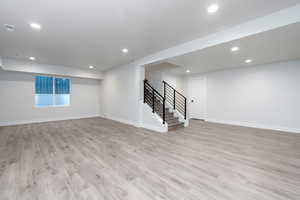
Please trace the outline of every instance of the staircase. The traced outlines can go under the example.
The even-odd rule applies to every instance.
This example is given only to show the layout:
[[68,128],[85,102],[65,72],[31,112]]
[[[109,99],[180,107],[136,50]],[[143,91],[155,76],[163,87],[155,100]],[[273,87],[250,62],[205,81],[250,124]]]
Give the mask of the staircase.
[[168,129],[169,131],[174,130],[181,128],[184,128],[184,123],[179,121],[178,117],[174,117],[174,113],[170,112],[169,109],[170,108],[165,108],[167,109],[166,113],[166,117],[165,119],[168,125]]
[[[174,105],[170,105],[167,98],[166,86],[164,86],[164,96],[163,96],[156,90],[151,86],[147,80],[145,80],[144,83],[144,103],[148,104],[152,109],[152,112],[157,114],[162,119],[163,123],[163,124],[167,123],[169,131],[174,130],[181,128],[184,128],[184,123],[179,121],[179,118],[174,116]],[[176,104],[176,98],[175,100],[171,100]],[[167,104],[169,105],[173,108],[168,108]],[[186,118],[186,113],[185,115],[185,120]],[[186,109],[186,105],[184,105],[185,107]]]

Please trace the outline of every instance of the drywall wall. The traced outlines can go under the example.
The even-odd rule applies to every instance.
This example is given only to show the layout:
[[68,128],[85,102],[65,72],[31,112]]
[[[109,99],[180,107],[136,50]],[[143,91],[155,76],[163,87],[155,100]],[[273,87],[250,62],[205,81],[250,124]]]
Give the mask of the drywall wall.
[[162,94],[163,94],[163,86],[162,82],[165,81],[173,87],[180,92],[184,92],[184,81],[183,76],[178,75],[170,72],[170,70],[178,68],[180,66],[172,64],[167,62],[163,62],[163,63],[154,64],[146,65],[145,70],[145,77],[154,88]]
[[163,72],[162,77],[163,80],[165,81],[177,90],[178,92],[183,93],[184,93],[184,78],[182,76],[174,74],[167,72]]
[[163,75],[163,73],[159,71],[155,71],[155,72],[148,73],[147,75],[147,79],[149,82],[149,84],[159,92],[162,94],[163,94],[163,86],[162,81],[164,80]]
[[101,84],[101,99],[103,111],[103,116],[107,118],[138,126],[140,122],[140,103],[142,99],[140,92],[140,88],[142,84],[142,80],[140,71],[142,67],[138,67],[133,64],[122,66],[123,67],[114,68],[105,72],[104,77]]
[[134,64],[130,64],[122,67],[114,68],[105,72],[104,78],[101,82],[101,87],[100,91],[101,97],[101,105],[103,112],[103,116],[109,119],[132,125],[149,129],[160,132],[167,132],[167,126],[162,124],[162,120],[158,116],[152,112],[151,108],[143,102],[143,81],[145,77],[145,71],[144,67],[138,66]]
[[99,101],[99,89],[100,85],[98,80],[71,78],[71,105],[64,107],[47,107],[41,108],[35,107],[35,88],[34,79],[35,75],[30,73],[10,72],[0,70],[0,125],[7,125],[27,123],[37,122],[58,120],[80,118],[96,116],[99,116],[100,112]]
[[[263,128],[295,132],[300,132],[300,61],[293,61],[289,62],[284,62],[245,68],[239,68],[198,75],[205,76],[207,81],[207,120],[217,122]],[[197,76],[191,76],[194,78]]]
[[141,122],[140,126],[147,129],[152,130],[159,132],[168,132],[168,128],[167,124],[163,124],[163,119],[162,121],[161,117],[156,114],[152,112],[152,110],[150,106],[146,104],[142,104],[142,115]]
[[146,77],[149,82],[151,85],[153,87],[162,94],[163,94],[163,83],[161,82],[165,81],[179,92],[182,93],[184,93],[184,79],[182,76],[170,73],[170,72],[162,70],[163,71],[155,71],[151,72],[151,71],[146,72]]

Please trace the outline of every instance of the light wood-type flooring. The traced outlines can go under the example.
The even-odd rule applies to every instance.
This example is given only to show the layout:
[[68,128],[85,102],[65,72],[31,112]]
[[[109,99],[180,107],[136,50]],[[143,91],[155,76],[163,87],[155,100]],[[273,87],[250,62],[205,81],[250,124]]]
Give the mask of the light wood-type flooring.
[[53,122],[5,127],[0,127],[0,200],[300,200],[300,134],[287,133],[210,123],[198,121],[191,121],[190,127],[166,133],[158,133],[138,128],[101,118],[87,119]]

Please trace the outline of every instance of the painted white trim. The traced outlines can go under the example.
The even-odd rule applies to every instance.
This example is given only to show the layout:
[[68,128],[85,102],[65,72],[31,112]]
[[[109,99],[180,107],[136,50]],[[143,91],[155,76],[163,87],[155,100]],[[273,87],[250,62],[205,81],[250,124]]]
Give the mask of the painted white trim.
[[167,128],[166,130],[164,130],[160,127],[152,126],[154,125],[144,124],[140,125],[137,123],[124,119],[114,117],[108,116],[110,117],[105,116],[98,114],[100,115],[85,115],[74,117],[58,118],[52,119],[34,120],[29,120],[10,122],[0,122],[0,127],[7,126],[21,125],[28,124],[40,123],[47,122],[63,121],[68,120],[80,119],[93,118],[100,117],[114,121],[115,121],[126,124],[131,125],[138,128],[143,128],[156,131],[159,132],[167,132]]
[[96,115],[84,115],[73,117],[57,118],[48,119],[34,120],[25,120],[21,121],[7,122],[0,122],[0,127],[3,126],[11,126],[18,125],[29,124],[38,123],[49,122],[62,121],[66,120],[81,119],[90,118],[103,117],[102,115],[98,114]]
[[140,127],[138,122],[131,121],[126,119],[119,118],[111,116],[104,115],[103,118],[104,118],[115,121],[126,124],[131,125],[136,127]]
[[260,124],[247,122],[242,122],[226,120],[207,119],[206,119],[205,120],[205,121],[210,122],[224,124],[240,126],[248,127],[253,128],[263,129],[279,131],[290,133],[300,133],[300,129],[296,128],[292,128],[277,126],[272,126]]
[[104,118],[115,121],[125,124],[131,125],[138,128],[143,128],[151,130],[158,132],[165,133],[163,132],[168,132],[167,128],[163,128],[161,127],[155,126],[148,124],[135,122],[120,118],[113,117],[111,116],[105,116],[107,115],[103,116],[103,118]]

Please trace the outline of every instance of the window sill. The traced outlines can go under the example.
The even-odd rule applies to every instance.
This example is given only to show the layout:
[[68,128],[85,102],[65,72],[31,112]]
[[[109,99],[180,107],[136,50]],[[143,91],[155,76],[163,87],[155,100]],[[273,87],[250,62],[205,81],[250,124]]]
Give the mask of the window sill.
[[64,107],[68,107],[72,106],[69,104],[67,105],[54,105],[40,106],[35,105],[35,108],[57,108]]

